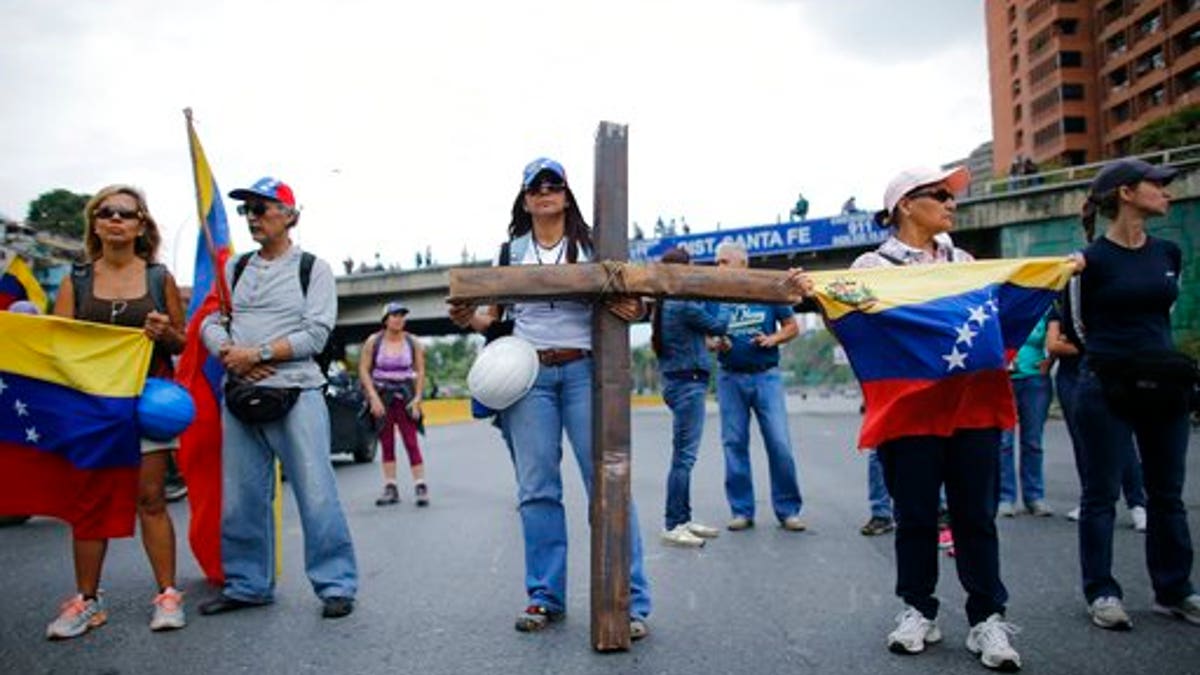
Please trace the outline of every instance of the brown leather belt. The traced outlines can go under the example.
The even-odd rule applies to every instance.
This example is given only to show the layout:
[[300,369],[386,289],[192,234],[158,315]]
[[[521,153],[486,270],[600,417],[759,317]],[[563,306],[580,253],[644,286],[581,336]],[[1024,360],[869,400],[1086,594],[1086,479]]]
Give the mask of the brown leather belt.
[[590,356],[591,352],[588,350],[573,348],[567,349],[545,349],[537,351],[539,361],[542,365],[551,367],[564,365],[584,358]]

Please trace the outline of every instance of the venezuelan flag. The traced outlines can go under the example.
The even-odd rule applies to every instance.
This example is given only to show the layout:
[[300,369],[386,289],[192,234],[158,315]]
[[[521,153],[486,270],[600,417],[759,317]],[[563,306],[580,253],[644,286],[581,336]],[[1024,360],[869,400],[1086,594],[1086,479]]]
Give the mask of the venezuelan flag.
[[151,358],[152,344],[141,330],[49,317],[0,312],[0,514],[41,514],[60,518],[72,524],[76,539],[92,539],[133,536],[141,449],[135,411]]
[[40,312],[44,313],[47,309],[47,298],[45,292],[35,278],[27,264],[19,257],[13,256],[7,267],[0,275],[0,310],[5,309],[15,302],[22,300],[26,300],[35,304]]
[[893,438],[916,435],[948,436],[963,428],[1011,428],[1015,423],[1015,410],[1007,364],[1072,274],[1072,264],[1063,258],[1002,260],[944,265],[909,266],[812,273],[818,299],[828,326],[842,344],[863,389],[866,409],[859,441],[861,448],[873,448]]

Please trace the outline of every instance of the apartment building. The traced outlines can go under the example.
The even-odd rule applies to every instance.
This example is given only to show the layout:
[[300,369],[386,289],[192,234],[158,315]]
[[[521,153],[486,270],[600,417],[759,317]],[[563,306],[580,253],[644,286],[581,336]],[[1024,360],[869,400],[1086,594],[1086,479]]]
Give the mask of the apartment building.
[[1179,109],[1200,102],[1200,0],[985,0],[993,129],[993,166],[997,175],[1006,175],[1014,156],[1030,157],[1039,164],[1078,165],[1128,153],[1132,136],[1145,125]]

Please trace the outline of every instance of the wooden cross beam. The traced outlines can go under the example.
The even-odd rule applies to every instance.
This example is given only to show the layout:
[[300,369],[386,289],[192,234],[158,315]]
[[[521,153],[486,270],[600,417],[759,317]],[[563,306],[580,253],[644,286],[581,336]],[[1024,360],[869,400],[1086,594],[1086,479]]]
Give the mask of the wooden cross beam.
[[[624,126],[602,121],[597,132],[595,152],[595,202],[593,219],[596,263],[451,269],[449,301],[475,304],[562,299],[590,299],[599,301],[613,296],[645,296],[797,304],[803,298],[787,284],[788,272],[656,264],[628,265],[627,198],[628,128]],[[626,322],[606,311],[593,312],[593,488],[589,517],[591,525],[591,639],[596,651],[626,650],[630,647],[629,622],[630,590],[630,415],[629,400],[631,388],[629,333]]]

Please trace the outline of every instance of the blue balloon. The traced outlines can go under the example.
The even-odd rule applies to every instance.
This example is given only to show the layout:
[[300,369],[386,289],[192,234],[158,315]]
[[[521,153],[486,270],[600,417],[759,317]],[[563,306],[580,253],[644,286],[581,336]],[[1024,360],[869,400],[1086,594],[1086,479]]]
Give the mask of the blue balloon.
[[156,441],[168,441],[182,433],[191,423],[195,417],[195,406],[189,392],[182,386],[170,380],[150,376],[146,381],[142,394],[139,399],[137,409],[138,424],[141,436]]

